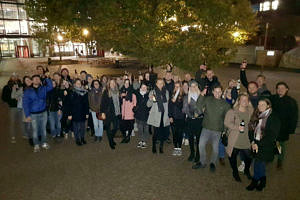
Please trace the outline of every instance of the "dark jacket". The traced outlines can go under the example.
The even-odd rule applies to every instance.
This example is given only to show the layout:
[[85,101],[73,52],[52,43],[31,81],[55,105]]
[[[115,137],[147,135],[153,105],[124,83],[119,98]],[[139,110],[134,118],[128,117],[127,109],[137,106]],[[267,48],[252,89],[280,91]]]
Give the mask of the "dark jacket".
[[[101,99],[100,113],[105,113],[106,117],[105,121],[104,119],[104,124],[108,124],[115,118],[120,117],[115,115],[115,110],[112,97],[109,97],[108,90],[106,90],[103,92],[102,101]],[[120,107],[121,105],[121,98],[119,99],[120,103]],[[121,106],[120,109],[121,111]]]
[[260,141],[256,141],[254,137],[254,132],[253,130],[249,130],[249,139],[252,144],[253,140],[258,146],[258,153],[254,155],[255,159],[262,161],[269,162],[273,161],[274,157],[274,153],[276,138],[279,133],[280,127],[280,121],[276,114],[273,111],[270,116],[268,118],[266,124],[266,126],[263,132],[263,136],[261,140]]
[[[240,73],[240,77],[242,85],[247,89],[248,92],[248,84],[249,84],[247,79],[246,72],[245,70],[241,70]],[[262,96],[267,97],[271,95],[270,91],[268,90],[266,85],[262,85],[264,86],[260,88],[258,88],[258,96]]]
[[195,80],[199,83],[197,84],[200,84],[202,80],[200,79],[202,79],[202,75],[205,74],[205,70],[200,69],[196,72],[195,76]]
[[59,102],[62,101],[61,91],[60,89],[56,87],[57,88],[55,88],[49,92],[48,91],[47,98],[47,109],[51,112],[57,112],[57,111],[62,109],[61,104],[60,106]]
[[11,98],[12,88],[10,85],[5,85],[2,92],[2,100],[7,103],[10,107],[17,107],[17,101],[18,100],[14,99]]
[[43,85],[37,88],[31,88],[27,89],[24,91],[23,102],[23,107],[26,118],[30,116],[30,114],[40,113],[44,111],[46,111],[46,103],[47,93],[51,91],[53,88],[51,79],[45,79],[44,84],[46,85]]
[[140,92],[136,92],[137,104],[134,110],[135,112],[134,117],[138,120],[146,122],[148,118],[150,109],[151,108],[147,107],[147,102],[149,98],[149,97],[148,93],[144,95],[141,95]]
[[295,130],[297,126],[298,118],[298,109],[297,102],[291,97],[286,95],[281,98],[277,95],[273,95],[270,97],[271,103],[272,101],[273,112],[275,112],[279,118],[281,122],[281,125],[279,134],[277,138],[278,141],[286,141],[289,139],[289,135],[295,133]]
[[166,80],[164,80],[165,84],[165,87],[167,91],[168,91],[170,95],[174,93],[173,92],[175,85],[174,80],[171,79],[171,82],[169,83],[166,82]]
[[183,98],[181,99],[176,98],[178,99],[174,102],[170,99],[169,104],[169,117],[175,119],[173,120],[178,120],[185,119],[185,114],[183,112]]
[[[67,114],[65,115],[67,115],[68,109],[68,104],[71,100],[72,89],[68,88],[70,89],[61,89],[60,94],[61,92],[62,103],[62,107],[63,115]],[[68,92],[67,93],[67,95],[64,95],[64,91]]]
[[213,87],[216,85],[220,85],[220,83],[217,77],[215,75],[211,81],[206,77],[202,79],[201,78],[200,84],[200,88],[199,88],[201,91],[206,88],[207,88],[207,91],[206,96],[213,96],[212,90],[213,92]]
[[72,116],[72,121],[77,122],[82,122],[86,120],[86,115],[89,115],[89,108],[88,97],[88,93],[82,96],[73,91],[71,95],[70,96],[70,102],[68,102],[68,116]]

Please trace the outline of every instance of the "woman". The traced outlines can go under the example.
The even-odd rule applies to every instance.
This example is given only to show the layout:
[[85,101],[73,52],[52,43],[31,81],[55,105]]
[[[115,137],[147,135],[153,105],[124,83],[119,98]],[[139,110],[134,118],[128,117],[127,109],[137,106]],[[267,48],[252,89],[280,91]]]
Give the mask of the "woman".
[[80,79],[76,79],[74,84],[74,88],[72,93],[70,99],[69,105],[68,120],[72,120],[73,126],[73,130],[75,135],[76,143],[79,146],[86,144],[85,138],[85,123],[89,116],[88,91],[83,88],[83,87]]
[[67,139],[69,134],[70,134],[72,127],[71,120],[68,120],[68,104],[72,95],[72,90],[70,85],[70,81],[64,80],[62,82],[61,89],[62,107],[62,113],[61,126],[65,139]]
[[[95,142],[97,141],[101,142],[102,141],[103,131],[103,121],[105,119],[105,115],[104,113],[100,113],[103,91],[99,80],[93,80],[92,84],[91,85],[91,90],[90,90],[88,95],[89,99],[89,104],[92,117],[95,134]],[[98,119],[100,118],[98,117],[100,116],[103,120]]]
[[138,148],[142,148],[142,149],[147,147],[147,143],[149,138],[149,126],[147,125],[147,121],[149,114],[149,108],[147,107],[147,103],[149,98],[148,93],[147,86],[145,83],[141,83],[141,86],[139,92],[136,93],[137,103],[137,104],[134,110],[135,110],[135,117],[137,125],[139,136]]
[[52,82],[53,88],[54,89],[47,93],[47,107],[49,115],[49,119],[51,135],[54,138],[60,136],[61,132],[61,122],[60,122],[62,115],[62,110],[61,112],[62,106],[62,102],[61,91],[59,87],[56,82],[56,81],[53,80]]
[[168,115],[168,108],[169,94],[165,87],[164,86],[164,80],[162,79],[157,79],[155,89],[150,92],[149,95],[149,99],[147,103],[147,107],[151,108],[148,119],[147,124],[153,126],[154,128],[154,132],[152,140],[152,151],[155,155],[156,151],[156,145],[158,139],[160,141],[160,145],[159,152],[163,154],[163,145],[168,136],[168,129],[170,125],[170,121]]
[[249,171],[251,163],[251,158],[250,143],[248,135],[248,126],[251,117],[253,113],[253,108],[249,100],[249,96],[245,93],[239,96],[236,103],[232,109],[228,111],[225,117],[224,124],[229,130],[228,141],[228,146],[226,147],[226,151],[229,157],[230,164],[232,169],[234,178],[237,182],[241,182],[237,166],[237,157],[240,153],[245,163],[244,173],[250,180],[251,178],[250,171]]
[[130,137],[133,129],[134,129],[134,114],[133,109],[136,105],[136,95],[135,95],[129,79],[127,79],[124,81],[124,85],[121,89],[122,107],[121,105],[122,117],[121,124],[120,128],[123,136],[123,141],[122,139],[121,143],[127,143],[130,141]]
[[106,128],[108,140],[110,145],[111,149],[115,149],[116,142],[115,144],[114,138],[115,134],[119,128],[119,122],[121,113],[120,104],[120,98],[118,86],[115,80],[111,79],[108,84],[107,90],[104,91],[100,108],[100,112],[105,114],[106,117],[104,121],[104,124]]
[[100,79],[101,85],[101,86],[104,90],[107,86],[108,82],[108,77],[106,75],[102,75]]
[[251,147],[254,155],[254,175],[251,183],[246,189],[250,191],[254,190],[255,188],[259,191],[262,191],[266,186],[266,163],[273,161],[274,157],[275,141],[278,134],[280,130],[280,121],[278,117],[272,111],[271,103],[270,100],[265,98],[258,101],[258,107],[254,113],[251,119],[249,126],[249,138],[251,143]]
[[181,87],[181,82],[176,82],[175,84],[173,93],[171,101],[169,103],[169,115],[173,134],[173,138],[174,150],[172,155],[175,156],[180,156],[182,155],[182,151],[181,147],[183,138],[183,134],[185,125],[185,115],[182,111],[183,107],[183,99],[184,95],[183,91]]
[[[200,94],[200,91],[198,87],[198,83],[195,81],[191,81],[190,84],[188,95],[184,97],[183,107],[183,111],[186,115],[187,128],[186,132],[187,132],[189,137],[190,155],[188,159],[188,161],[193,162],[191,161],[199,162],[200,157],[199,150],[199,143],[200,135],[202,128],[203,112],[200,110],[198,110],[196,105],[198,98]],[[196,136],[196,151],[195,148],[195,143],[194,139]]]

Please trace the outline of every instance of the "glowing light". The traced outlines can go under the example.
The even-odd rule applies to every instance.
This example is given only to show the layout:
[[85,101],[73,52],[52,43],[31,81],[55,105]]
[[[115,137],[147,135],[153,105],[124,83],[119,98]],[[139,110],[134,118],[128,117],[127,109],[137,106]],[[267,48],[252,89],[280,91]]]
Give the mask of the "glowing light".
[[232,32],[232,36],[236,38],[239,37],[240,37],[241,33],[240,35],[240,32],[237,31],[233,33]]
[[60,42],[61,41],[63,40],[63,37],[60,35],[58,35],[57,38]]
[[90,33],[89,32],[87,29],[83,29],[83,35],[86,36]]

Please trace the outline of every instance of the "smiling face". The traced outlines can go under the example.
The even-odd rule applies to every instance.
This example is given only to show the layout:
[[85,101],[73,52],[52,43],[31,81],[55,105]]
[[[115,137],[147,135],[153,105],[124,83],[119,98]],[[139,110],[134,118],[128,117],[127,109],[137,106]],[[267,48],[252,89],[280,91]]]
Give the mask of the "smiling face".
[[99,89],[100,87],[100,85],[98,81],[96,81],[93,83],[93,87],[96,89]]
[[146,94],[147,90],[147,86],[143,84],[144,85],[141,85],[140,91],[143,92],[145,92]]
[[32,80],[31,79],[27,77],[24,81],[25,81],[25,85],[28,87],[30,87],[32,84]]
[[91,84],[93,80],[93,78],[89,76],[87,80],[89,84]]
[[178,83],[177,82],[174,86],[174,91],[176,91],[180,89],[181,87],[182,86]]
[[269,110],[269,106],[266,101],[262,100],[260,100],[258,104],[258,108],[259,112],[263,112],[267,110],[268,108]]
[[257,94],[258,89],[257,85],[253,83],[249,83],[248,86],[248,91],[250,95],[254,95]]
[[38,86],[41,84],[41,81],[39,77],[34,77],[32,80],[33,85],[37,87]]
[[249,104],[249,100],[247,96],[241,96],[239,101],[240,107],[247,107]]
[[214,74],[213,70],[207,70],[207,72],[206,77],[210,80],[212,80],[214,75]]
[[116,87],[116,83],[114,79],[112,79],[111,81],[110,79],[109,86],[110,89],[115,89]]
[[197,91],[198,87],[199,86],[195,83],[192,83],[190,87],[190,91],[193,93],[195,93]]
[[220,88],[214,88],[213,93],[213,94],[216,99],[220,99],[222,95],[222,89]]
[[163,80],[157,80],[156,85],[161,91],[162,89],[164,85],[164,84]]
[[276,91],[279,96],[282,97],[286,95],[289,89],[284,85],[278,85]]
[[130,84],[130,81],[128,80],[127,79],[124,83],[125,88],[129,88]]
[[81,88],[82,85],[80,80],[77,80],[75,83],[75,87],[80,88]]

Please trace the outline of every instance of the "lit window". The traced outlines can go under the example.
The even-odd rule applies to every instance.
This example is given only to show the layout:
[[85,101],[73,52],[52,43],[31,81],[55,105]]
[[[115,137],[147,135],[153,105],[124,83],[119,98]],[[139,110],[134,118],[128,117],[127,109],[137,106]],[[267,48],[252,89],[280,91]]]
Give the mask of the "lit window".
[[271,3],[269,2],[271,1],[267,1],[263,3],[263,11],[267,11],[270,10]]
[[279,1],[277,0],[273,1],[272,2],[272,10],[277,10],[278,9]]
[[259,11],[263,11],[263,3],[260,3]]

